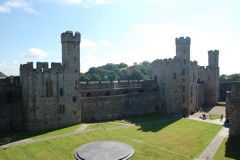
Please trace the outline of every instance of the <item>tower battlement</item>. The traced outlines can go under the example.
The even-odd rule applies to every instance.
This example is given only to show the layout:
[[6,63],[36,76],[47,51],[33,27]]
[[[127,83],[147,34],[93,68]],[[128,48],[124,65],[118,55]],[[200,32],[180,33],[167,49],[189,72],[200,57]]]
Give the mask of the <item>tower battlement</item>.
[[208,54],[219,54],[219,50],[210,50],[209,49]]
[[75,32],[75,34],[74,36],[72,31],[67,31],[61,34],[61,43],[67,42],[71,42],[80,43],[81,39],[81,35],[80,32]]
[[178,45],[185,45],[183,44],[187,45],[190,45],[191,41],[190,37],[185,37],[187,38],[181,37],[175,39],[175,44]]

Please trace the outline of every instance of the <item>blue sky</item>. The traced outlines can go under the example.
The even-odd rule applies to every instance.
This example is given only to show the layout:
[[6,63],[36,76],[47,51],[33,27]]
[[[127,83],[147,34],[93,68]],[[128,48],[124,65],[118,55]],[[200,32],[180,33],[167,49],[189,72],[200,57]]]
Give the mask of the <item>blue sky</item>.
[[131,65],[135,62],[139,63],[145,60],[152,61],[156,59],[173,58],[175,55],[175,37],[188,36],[191,38],[191,60],[197,60],[199,65],[206,66],[208,62],[207,55],[208,50],[220,50],[219,58],[220,74],[227,74],[240,73],[240,62],[239,64],[240,44],[240,1],[238,0],[0,0],[0,20],[1,24],[0,33],[0,71],[8,75],[19,75],[19,65],[29,62],[61,62],[61,44],[60,37],[61,33],[69,30],[78,31],[82,34],[81,51],[81,72],[86,72],[91,66],[99,66],[109,63],[118,63],[123,62]]

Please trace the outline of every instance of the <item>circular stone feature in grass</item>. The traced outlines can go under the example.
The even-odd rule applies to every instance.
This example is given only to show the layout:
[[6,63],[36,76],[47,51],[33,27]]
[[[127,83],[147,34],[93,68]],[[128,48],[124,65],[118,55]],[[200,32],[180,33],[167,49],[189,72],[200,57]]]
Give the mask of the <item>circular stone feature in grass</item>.
[[75,155],[76,160],[126,160],[130,158],[134,153],[134,149],[129,145],[121,142],[109,141],[97,141],[99,142],[94,142],[88,143],[76,149],[74,157]]

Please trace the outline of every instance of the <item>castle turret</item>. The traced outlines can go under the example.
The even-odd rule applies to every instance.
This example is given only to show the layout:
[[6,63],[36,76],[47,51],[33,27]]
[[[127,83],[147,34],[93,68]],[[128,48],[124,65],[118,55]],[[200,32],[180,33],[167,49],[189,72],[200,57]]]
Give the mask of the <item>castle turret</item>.
[[211,50],[209,51],[208,52],[208,65],[206,69],[204,77],[205,77],[205,104],[210,105],[215,105],[219,99],[219,68],[218,64],[219,56],[219,51],[217,50]]
[[190,61],[190,45],[191,41],[189,37],[183,38],[185,37],[179,37],[181,38],[177,38],[175,39],[176,49],[176,56],[177,58],[181,58],[184,62],[185,64],[188,61]]
[[64,69],[64,71],[73,73],[74,72],[80,72],[80,42],[81,36],[79,32],[75,32],[75,34],[74,36],[72,31],[66,31],[66,32],[61,34],[62,52],[62,62]]
[[217,50],[213,50],[215,51],[211,50],[209,51],[208,52],[208,66],[213,67],[218,67],[219,55],[219,51]]

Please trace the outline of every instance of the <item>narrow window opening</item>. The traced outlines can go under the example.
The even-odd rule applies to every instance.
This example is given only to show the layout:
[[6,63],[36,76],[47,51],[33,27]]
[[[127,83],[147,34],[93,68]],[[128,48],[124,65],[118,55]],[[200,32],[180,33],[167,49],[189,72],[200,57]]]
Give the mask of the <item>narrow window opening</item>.
[[60,96],[63,96],[63,88],[60,88]]

